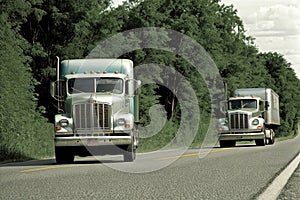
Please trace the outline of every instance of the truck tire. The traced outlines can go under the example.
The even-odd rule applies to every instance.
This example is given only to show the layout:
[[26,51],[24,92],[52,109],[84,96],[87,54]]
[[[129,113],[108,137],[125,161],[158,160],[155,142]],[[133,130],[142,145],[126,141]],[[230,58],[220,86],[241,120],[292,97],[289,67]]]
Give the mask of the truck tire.
[[264,138],[265,139],[256,139],[255,142],[257,146],[265,146],[267,144],[265,135]]
[[262,139],[256,139],[255,142],[257,146],[265,146],[268,142],[266,137],[265,126],[263,129],[264,134],[264,138]]
[[269,144],[271,145],[275,143],[275,134],[273,134],[274,132],[272,129],[270,130],[271,132],[269,140]]
[[227,146],[227,142],[226,144],[227,141],[221,140],[219,141],[220,147],[221,148],[223,148]]
[[124,162],[133,162],[135,160],[136,156],[136,147],[135,149],[134,144],[131,144],[130,146],[129,144],[126,150],[125,149],[123,154]]
[[236,141],[230,141],[230,147],[235,147],[236,145]]
[[62,147],[55,147],[55,155],[56,163],[59,164],[68,164],[73,163],[74,159],[74,155],[69,149]]
[[220,145],[221,148],[230,147],[234,147],[236,145],[236,141],[232,140],[234,141],[228,140],[221,140],[219,141]]

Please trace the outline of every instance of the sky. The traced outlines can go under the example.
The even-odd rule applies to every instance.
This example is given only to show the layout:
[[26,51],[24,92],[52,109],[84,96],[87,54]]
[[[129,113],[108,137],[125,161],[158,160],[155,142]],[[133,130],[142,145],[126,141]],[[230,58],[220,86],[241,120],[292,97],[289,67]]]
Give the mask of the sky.
[[[300,0],[222,0],[220,1],[226,5],[233,5],[238,12],[238,16],[242,19],[246,33],[246,34],[255,38],[255,44],[258,48],[260,52],[277,52],[283,55],[285,59],[289,62],[299,78],[300,78],[300,10]],[[114,0],[115,4],[119,4],[124,0]]]
[[294,70],[300,79],[300,11],[300,0],[222,0],[221,2],[227,5],[233,5],[238,12],[238,16],[242,19],[244,26],[246,30],[246,34],[255,38],[255,44],[259,49],[260,52],[277,52],[283,55],[286,60],[291,63]]

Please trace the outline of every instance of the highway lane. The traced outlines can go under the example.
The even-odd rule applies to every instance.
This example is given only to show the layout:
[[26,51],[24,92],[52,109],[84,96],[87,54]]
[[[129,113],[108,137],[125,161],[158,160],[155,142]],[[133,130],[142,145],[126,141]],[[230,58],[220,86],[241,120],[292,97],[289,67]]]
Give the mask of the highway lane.
[[[179,157],[178,150],[157,152],[138,155],[138,159],[133,163],[123,163],[121,156],[100,157],[101,163],[96,159],[92,157],[77,159],[73,165],[56,165],[52,159],[0,165],[0,199],[116,199],[230,199],[252,199],[262,192],[275,177],[297,154],[300,150],[300,140],[298,136],[296,139],[278,142],[271,146],[259,147],[252,145],[241,145],[235,148],[220,149],[216,147],[206,156],[200,159],[198,154],[205,155],[197,149],[189,149],[183,156]],[[149,171],[149,169],[156,169],[156,171],[144,173],[129,173],[125,171],[143,170]]]

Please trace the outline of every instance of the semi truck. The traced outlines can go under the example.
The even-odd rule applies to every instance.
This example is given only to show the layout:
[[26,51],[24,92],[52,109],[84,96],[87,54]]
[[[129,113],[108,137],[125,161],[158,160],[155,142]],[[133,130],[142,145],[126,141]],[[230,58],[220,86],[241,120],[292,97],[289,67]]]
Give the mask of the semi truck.
[[135,160],[139,137],[137,126],[139,121],[138,88],[140,85],[140,81],[134,79],[133,62],[128,59],[73,59],[60,61],[57,56],[58,61],[57,70],[57,80],[51,83],[51,95],[56,101],[57,113],[54,120],[55,133],[54,137],[55,157],[57,163],[73,163],[75,155],[82,156],[116,154],[123,154],[123,158],[125,162],[131,162]]
[[250,141],[255,140],[256,146],[263,146],[267,144],[273,144],[275,141],[275,132],[274,130],[280,126],[279,103],[279,96],[271,88],[243,88],[235,90],[233,97],[230,97],[227,101],[226,117],[219,120],[218,131],[220,147],[231,147],[236,145],[236,141]]

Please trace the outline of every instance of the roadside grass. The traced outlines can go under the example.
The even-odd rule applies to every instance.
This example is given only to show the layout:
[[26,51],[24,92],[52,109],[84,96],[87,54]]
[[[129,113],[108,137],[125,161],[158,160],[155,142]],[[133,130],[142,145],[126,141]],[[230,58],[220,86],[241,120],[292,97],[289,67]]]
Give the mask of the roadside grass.
[[15,162],[25,161],[29,160],[45,158],[54,155],[53,139],[53,135],[52,133],[53,127],[51,123],[44,123],[41,129],[39,124],[35,124],[34,123],[35,127],[22,132],[21,131],[19,135],[13,132],[7,136],[5,141],[0,141],[0,163]]

